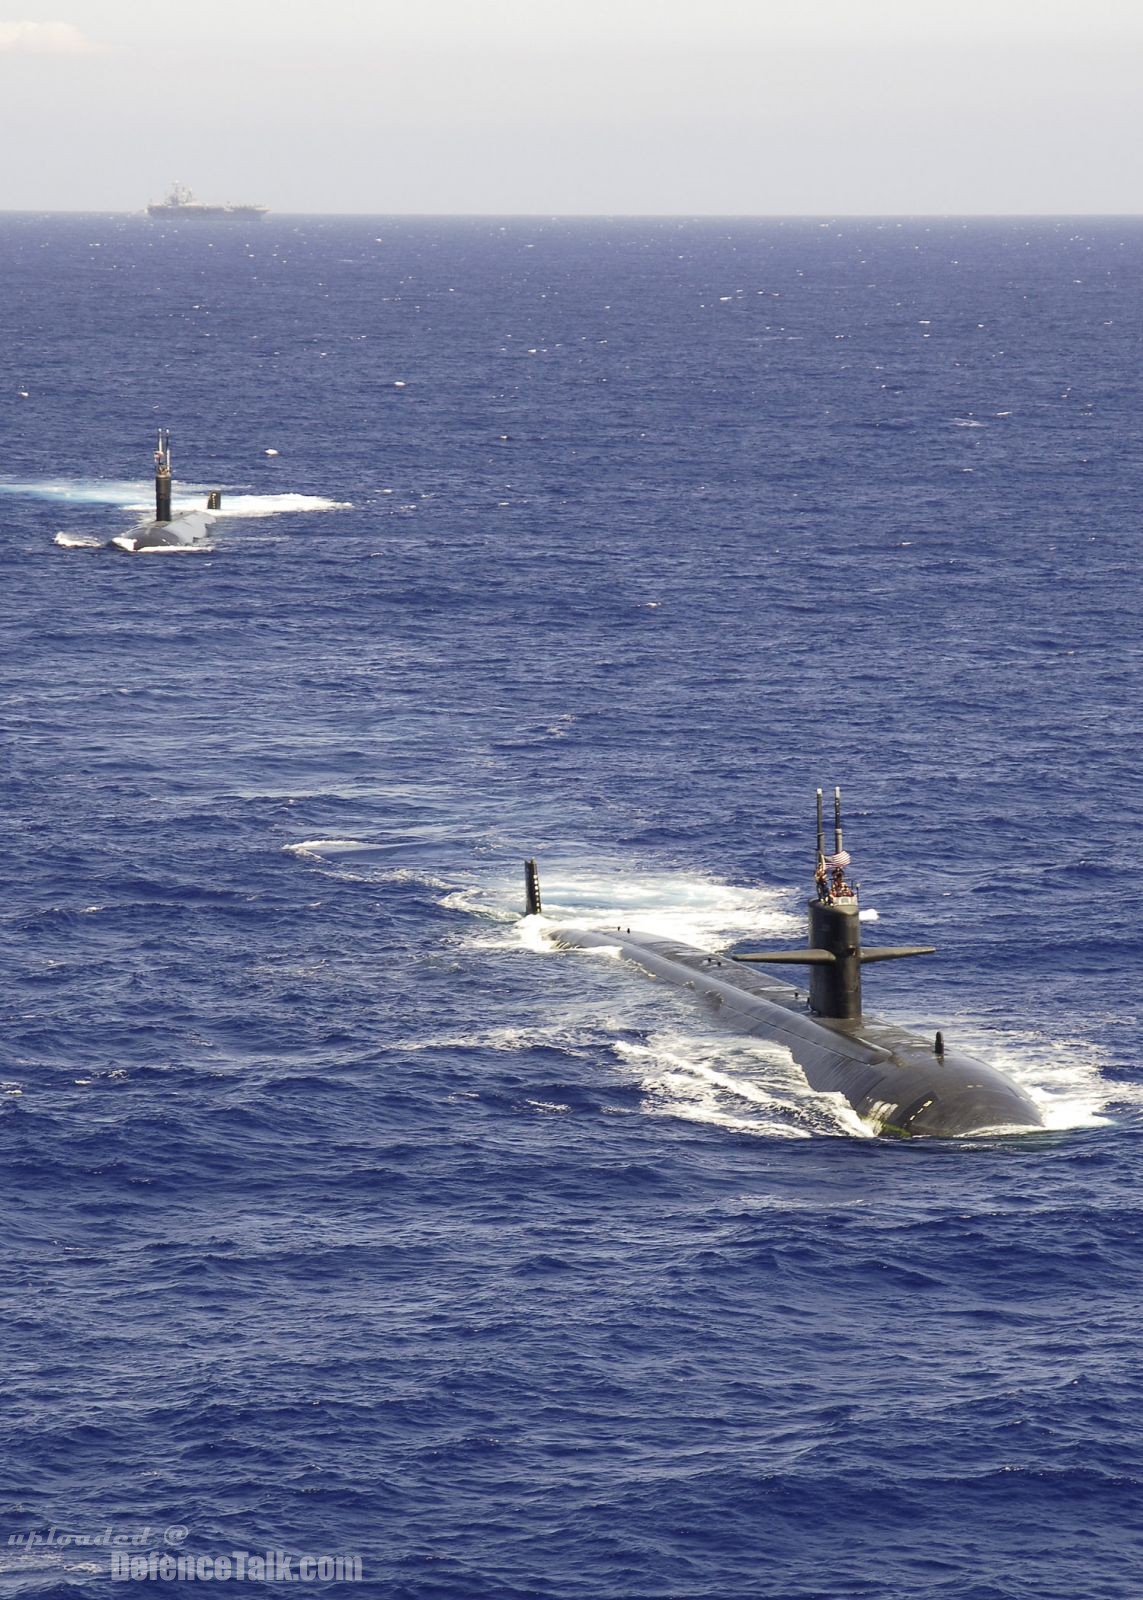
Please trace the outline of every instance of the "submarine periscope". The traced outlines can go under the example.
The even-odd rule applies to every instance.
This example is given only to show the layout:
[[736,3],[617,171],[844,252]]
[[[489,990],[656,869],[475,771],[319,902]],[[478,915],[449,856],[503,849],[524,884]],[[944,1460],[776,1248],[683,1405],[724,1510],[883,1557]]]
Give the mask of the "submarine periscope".
[[[1044,1122],[1032,1097],[998,1068],[946,1045],[942,1031],[926,1038],[863,1012],[862,969],[867,964],[932,954],[933,946],[862,947],[858,888],[846,879],[851,859],[843,844],[840,788],[834,790],[834,848],[827,855],[823,823],[823,796],[817,790],[817,852],[807,945],[796,949],[712,955],[678,941],[623,929],[552,928],[554,942],[569,949],[618,948],[623,957],[651,975],[691,991],[718,1012],[720,1021],[732,1031],[764,1038],[788,1048],[813,1090],[842,1095],[859,1117],[878,1133],[886,1136],[947,1138],[1041,1130]],[[542,913],[537,862],[528,860],[525,871],[526,916]],[[809,993],[767,971],[768,966],[807,966]]]

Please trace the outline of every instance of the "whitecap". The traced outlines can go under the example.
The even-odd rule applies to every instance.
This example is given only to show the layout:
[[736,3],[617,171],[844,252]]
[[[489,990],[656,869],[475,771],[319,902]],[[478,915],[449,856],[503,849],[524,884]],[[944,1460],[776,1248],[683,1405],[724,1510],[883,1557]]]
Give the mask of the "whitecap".
[[284,852],[300,856],[320,857],[350,851],[368,849],[372,847],[363,842],[351,839],[331,838],[322,838],[289,844],[283,847]]
[[69,534],[61,531],[56,534],[53,541],[58,547],[70,549],[100,549],[104,547],[104,541],[96,537]]

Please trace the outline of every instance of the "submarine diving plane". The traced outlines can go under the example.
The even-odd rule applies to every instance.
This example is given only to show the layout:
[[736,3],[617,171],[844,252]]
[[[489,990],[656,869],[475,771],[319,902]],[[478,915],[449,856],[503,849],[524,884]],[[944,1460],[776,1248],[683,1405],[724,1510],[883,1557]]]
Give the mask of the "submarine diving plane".
[[[820,788],[817,792],[816,896],[808,902],[809,934],[805,948],[711,955],[684,943],[624,929],[555,928],[550,934],[560,946],[579,949],[610,948],[653,976],[693,991],[733,1031],[765,1038],[788,1048],[814,1090],[842,1095],[861,1119],[883,1135],[946,1137],[1042,1129],[1042,1116],[1031,1096],[995,1067],[945,1045],[942,1032],[929,1039],[862,1013],[861,970],[866,964],[933,953],[932,946],[862,947],[857,886],[845,879],[852,859],[843,847],[840,789],[834,789],[834,850],[826,854]],[[530,859],[525,866],[526,916],[542,911],[537,864]],[[808,992],[764,970],[767,965],[808,967]]]
[[154,455],[156,511],[154,520],[140,525],[126,533],[113,537],[109,542],[110,546],[131,553],[142,553],[157,550],[203,547],[209,539],[213,515],[221,511],[221,491],[210,491],[205,510],[192,510],[171,514],[172,488],[170,430],[160,430]]

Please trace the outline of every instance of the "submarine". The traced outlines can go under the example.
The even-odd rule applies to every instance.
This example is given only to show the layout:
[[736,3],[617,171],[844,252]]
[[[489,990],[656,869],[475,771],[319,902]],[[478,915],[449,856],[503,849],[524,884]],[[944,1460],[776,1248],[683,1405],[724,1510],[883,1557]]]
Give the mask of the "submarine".
[[171,436],[169,430],[160,429],[155,454],[155,519],[109,540],[109,546],[130,553],[182,548],[191,549],[205,545],[209,537],[213,516],[221,511],[221,492],[216,490],[209,493],[205,510],[191,510],[172,514]]
[[[843,844],[840,788],[834,790],[834,850],[826,854],[821,789],[817,790],[817,848],[814,897],[808,901],[808,942],[798,949],[712,955],[681,942],[624,929],[555,928],[550,935],[562,948],[617,948],[623,957],[653,976],[694,992],[731,1031],[764,1038],[788,1048],[813,1090],[842,1095],[863,1122],[884,1136],[950,1138],[1043,1129],[1042,1115],[1031,1097],[999,1069],[945,1044],[943,1031],[927,1038],[863,1013],[861,975],[866,964],[932,954],[935,946],[862,947],[858,887],[846,881],[851,859]],[[538,867],[531,859],[525,865],[526,916],[542,913]],[[798,987],[764,969],[768,966],[805,966],[809,980]]]

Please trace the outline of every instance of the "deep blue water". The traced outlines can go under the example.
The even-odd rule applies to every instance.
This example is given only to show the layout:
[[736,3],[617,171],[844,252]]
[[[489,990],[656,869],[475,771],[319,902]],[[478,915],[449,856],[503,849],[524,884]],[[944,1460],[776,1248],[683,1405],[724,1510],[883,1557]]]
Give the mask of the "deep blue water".
[[[166,230],[132,218],[0,218],[4,793],[0,1146],[5,1258],[0,1557],[7,1593],[106,1595],[106,1549],[12,1543],[30,1532],[189,1528],[184,1550],[357,1553],[372,1591],[397,1600],[905,1600],[1138,1600],[1142,1544],[1139,966],[1143,222],[764,222],[296,219]],[[935,959],[873,969],[874,1007],[984,1051],[1043,1098],[1052,1132],[1030,1139],[894,1143],[873,1138],[769,1046],[740,1038],[612,959],[558,952],[518,911],[522,857],[540,856],[551,921],[595,915],[712,943],[797,935],[812,868],[813,787],[838,783],[848,796],[847,839],[883,942],[935,942]],[[221,485],[231,509],[208,553],[134,558],[96,548],[146,503],[151,434],[169,424],[183,495]]]

